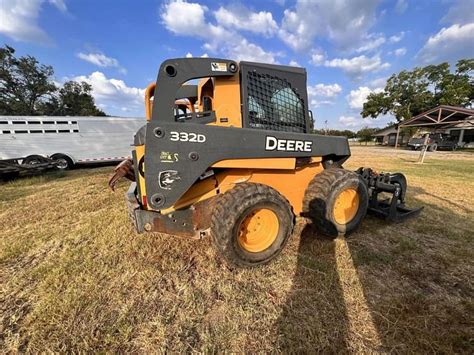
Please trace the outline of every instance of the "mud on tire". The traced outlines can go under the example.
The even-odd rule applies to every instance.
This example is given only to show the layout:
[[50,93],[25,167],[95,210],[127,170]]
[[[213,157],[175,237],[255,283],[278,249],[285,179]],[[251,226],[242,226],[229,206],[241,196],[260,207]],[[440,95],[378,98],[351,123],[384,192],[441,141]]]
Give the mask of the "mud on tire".
[[[215,208],[211,220],[211,237],[215,248],[220,256],[230,264],[237,266],[254,266],[266,263],[278,255],[286,244],[293,230],[295,218],[289,203],[282,195],[272,188],[263,184],[247,183],[240,183],[230,190],[217,197]],[[245,239],[246,235],[245,226],[248,219],[252,219],[258,211],[266,211],[271,216],[270,223],[262,230],[274,233],[274,237],[268,240],[269,245],[260,251],[250,251]]]
[[[303,204],[303,215],[310,218],[317,229],[324,234],[332,237],[349,234],[356,229],[366,214],[368,205],[368,192],[365,184],[358,174],[341,168],[330,168],[316,175],[308,185],[305,194]],[[353,194],[357,193],[357,207],[355,207],[350,219],[346,223],[342,223],[335,214],[339,196],[346,190],[354,190]]]

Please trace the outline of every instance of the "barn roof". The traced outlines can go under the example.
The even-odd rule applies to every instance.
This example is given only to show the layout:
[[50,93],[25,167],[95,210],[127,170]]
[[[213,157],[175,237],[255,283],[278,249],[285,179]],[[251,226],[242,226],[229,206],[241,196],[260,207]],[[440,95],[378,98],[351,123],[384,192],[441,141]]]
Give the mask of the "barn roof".
[[445,128],[457,125],[457,124],[469,122],[474,119],[474,110],[462,107],[449,106],[445,105],[441,105],[424,112],[400,124],[400,127],[415,127],[430,126],[439,128],[443,127]]

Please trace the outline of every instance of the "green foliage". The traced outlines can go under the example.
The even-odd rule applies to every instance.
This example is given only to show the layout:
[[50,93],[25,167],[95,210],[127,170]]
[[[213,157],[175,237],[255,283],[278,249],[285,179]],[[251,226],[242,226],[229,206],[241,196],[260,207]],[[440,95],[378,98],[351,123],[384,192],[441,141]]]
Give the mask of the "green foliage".
[[374,140],[373,136],[378,130],[379,129],[366,127],[359,130],[356,135],[360,142],[366,142],[366,143]]
[[85,82],[79,83],[72,81],[65,83],[62,88],[58,88],[53,82],[54,71],[51,66],[40,64],[36,58],[29,56],[15,57],[15,49],[5,44],[5,48],[0,48],[0,115],[60,115],[83,116],[105,116],[104,112],[97,108],[91,93],[93,88]]
[[312,133],[317,134],[323,135],[338,136],[344,136],[348,138],[354,138],[356,137],[356,133],[350,130],[346,130],[324,129],[316,129],[318,130],[313,130]]
[[17,58],[14,56],[15,50],[9,46],[5,46],[5,48],[0,48],[0,114],[5,115],[30,115],[41,114],[38,110],[38,106],[49,98],[57,90],[56,86],[52,83],[51,78],[54,72],[52,67],[40,64],[34,57],[28,56]]
[[455,73],[451,72],[448,62],[437,65],[431,65],[409,71],[405,70],[397,74],[393,74],[387,81],[384,91],[379,93],[371,93],[364,104],[361,114],[364,118],[369,117],[375,118],[382,114],[391,113],[400,122],[439,105],[448,105],[465,107],[472,105],[474,98],[474,59],[465,59],[457,61]]
[[96,107],[91,93],[93,88],[88,83],[84,82],[79,83],[74,81],[67,81],[53,98],[45,106],[44,110],[47,115],[72,116],[105,116],[104,112]]

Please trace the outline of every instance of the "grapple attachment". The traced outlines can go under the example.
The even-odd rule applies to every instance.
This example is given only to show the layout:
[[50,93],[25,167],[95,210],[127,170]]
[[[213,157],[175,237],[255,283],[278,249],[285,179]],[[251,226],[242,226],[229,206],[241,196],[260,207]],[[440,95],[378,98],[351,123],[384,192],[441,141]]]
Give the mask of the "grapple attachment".
[[[408,218],[417,216],[422,211],[423,207],[411,209],[405,206],[405,198],[407,187],[407,181],[405,176],[400,173],[378,173],[369,168],[361,168],[356,171],[364,180],[368,189],[369,195],[369,203],[368,212],[372,214],[392,222],[400,222]],[[383,199],[379,199],[379,193],[388,193],[393,196]]]

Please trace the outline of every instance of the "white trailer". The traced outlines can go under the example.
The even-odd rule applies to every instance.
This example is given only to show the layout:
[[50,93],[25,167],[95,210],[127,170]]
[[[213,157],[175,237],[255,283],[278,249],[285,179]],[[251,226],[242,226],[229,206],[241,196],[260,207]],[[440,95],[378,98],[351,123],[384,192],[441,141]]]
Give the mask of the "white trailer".
[[42,162],[44,158],[50,158],[56,161],[59,169],[66,169],[78,164],[85,163],[118,162],[130,156],[134,135],[139,128],[146,124],[146,118],[98,117],[11,116],[0,116],[0,161],[4,160],[17,162],[23,164],[37,164]]

